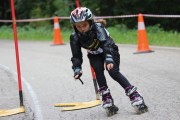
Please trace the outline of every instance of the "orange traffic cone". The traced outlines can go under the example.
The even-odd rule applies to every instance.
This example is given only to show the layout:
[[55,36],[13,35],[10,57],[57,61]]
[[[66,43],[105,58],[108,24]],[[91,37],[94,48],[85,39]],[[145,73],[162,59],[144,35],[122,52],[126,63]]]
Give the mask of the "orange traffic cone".
[[64,44],[62,39],[60,27],[59,23],[58,18],[56,15],[54,18],[54,36],[53,45],[60,45]]
[[145,27],[143,16],[142,14],[138,14],[138,43],[137,52],[135,53],[145,53],[152,52],[152,51],[149,47],[148,40],[146,32]]

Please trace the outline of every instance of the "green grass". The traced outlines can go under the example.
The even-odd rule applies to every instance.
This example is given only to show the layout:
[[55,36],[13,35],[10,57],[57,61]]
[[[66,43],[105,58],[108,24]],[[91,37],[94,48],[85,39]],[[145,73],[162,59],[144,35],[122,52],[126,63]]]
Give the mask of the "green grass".
[[128,30],[126,31],[122,30],[122,31],[114,27],[107,28],[108,32],[109,30],[110,35],[116,43],[125,44],[136,44],[137,42],[137,32],[134,30]]
[[[165,46],[180,47],[180,33],[176,32],[168,31],[170,32],[164,31],[163,30],[156,28],[158,29],[155,29],[151,27],[150,27],[146,29],[147,37],[148,37],[148,41],[150,45],[161,46]],[[137,44],[137,39],[138,41],[137,34],[137,30],[121,30],[114,27],[110,28],[108,28],[108,30],[110,33],[112,37],[115,41],[116,43],[125,44]]]
[[[153,26],[151,27],[147,27],[146,32],[147,32],[148,40],[150,45],[163,46],[167,46],[180,47],[180,33],[176,32],[168,31],[170,32],[165,31],[161,29],[157,26]],[[23,27],[18,27],[17,29],[18,35],[18,39],[21,40],[25,40],[44,41],[52,41],[54,32],[52,27],[43,27],[34,29],[34,28],[27,26]],[[106,28],[110,33],[111,37],[113,38],[116,43],[125,44],[137,44],[137,30],[129,29],[128,29],[122,25],[116,25],[118,26]],[[3,26],[0,29],[0,40],[3,39],[13,39],[13,31],[11,27]],[[63,39],[63,41],[68,42],[69,42],[69,37],[72,31],[72,30],[65,29],[61,28],[62,35]]]
[[[51,32],[51,29],[47,28],[42,28],[34,29],[30,27],[24,26],[26,27],[17,27],[18,39],[21,40],[51,40],[53,35],[53,29]],[[13,32],[12,28],[4,26],[0,28],[0,39],[13,39]]]
[[153,45],[164,46],[169,46],[180,47],[180,33],[168,32],[160,31],[162,32],[154,33],[151,32],[149,33],[148,34],[149,43]]

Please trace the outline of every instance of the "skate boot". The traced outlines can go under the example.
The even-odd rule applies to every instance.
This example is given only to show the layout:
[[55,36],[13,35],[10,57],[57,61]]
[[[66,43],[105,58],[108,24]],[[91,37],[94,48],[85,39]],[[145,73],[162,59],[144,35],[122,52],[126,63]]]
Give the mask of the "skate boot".
[[110,90],[106,87],[101,87],[99,91],[101,96],[102,96],[102,103],[103,101],[102,106],[106,111],[107,116],[111,116],[117,113],[118,109],[119,110],[117,106],[114,105],[114,102],[112,97],[110,93]]
[[131,87],[128,87],[125,89],[127,97],[128,96],[129,96],[131,103],[131,104],[135,109],[135,111],[139,114],[143,113],[148,111],[148,107],[146,105],[142,96],[137,92],[137,88],[133,86],[129,86]]

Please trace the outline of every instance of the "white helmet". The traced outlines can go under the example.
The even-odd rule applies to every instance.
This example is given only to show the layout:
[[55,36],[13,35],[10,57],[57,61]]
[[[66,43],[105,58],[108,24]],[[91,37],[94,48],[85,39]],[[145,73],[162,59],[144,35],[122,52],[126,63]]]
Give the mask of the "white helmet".
[[79,7],[77,8],[71,12],[70,19],[70,23],[72,24],[84,21],[89,20],[93,21],[93,15],[91,11],[89,11],[91,10],[85,7]]

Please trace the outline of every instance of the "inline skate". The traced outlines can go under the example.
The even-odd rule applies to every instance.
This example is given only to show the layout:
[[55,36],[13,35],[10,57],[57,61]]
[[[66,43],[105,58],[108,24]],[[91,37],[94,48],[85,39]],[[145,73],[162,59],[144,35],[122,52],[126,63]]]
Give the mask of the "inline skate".
[[119,109],[115,104],[114,106],[114,101],[110,93],[110,90],[106,87],[101,87],[99,91],[101,96],[102,96],[102,106],[106,111],[107,116],[111,116],[115,114],[116,114]]
[[131,87],[127,87],[125,90],[127,96],[129,96],[131,103],[131,104],[135,109],[135,111],[139,114],[144,113],[148,111],[148,107],[146,105],[142,96],[137,92],[137,88],[133,86],[129,86]]

